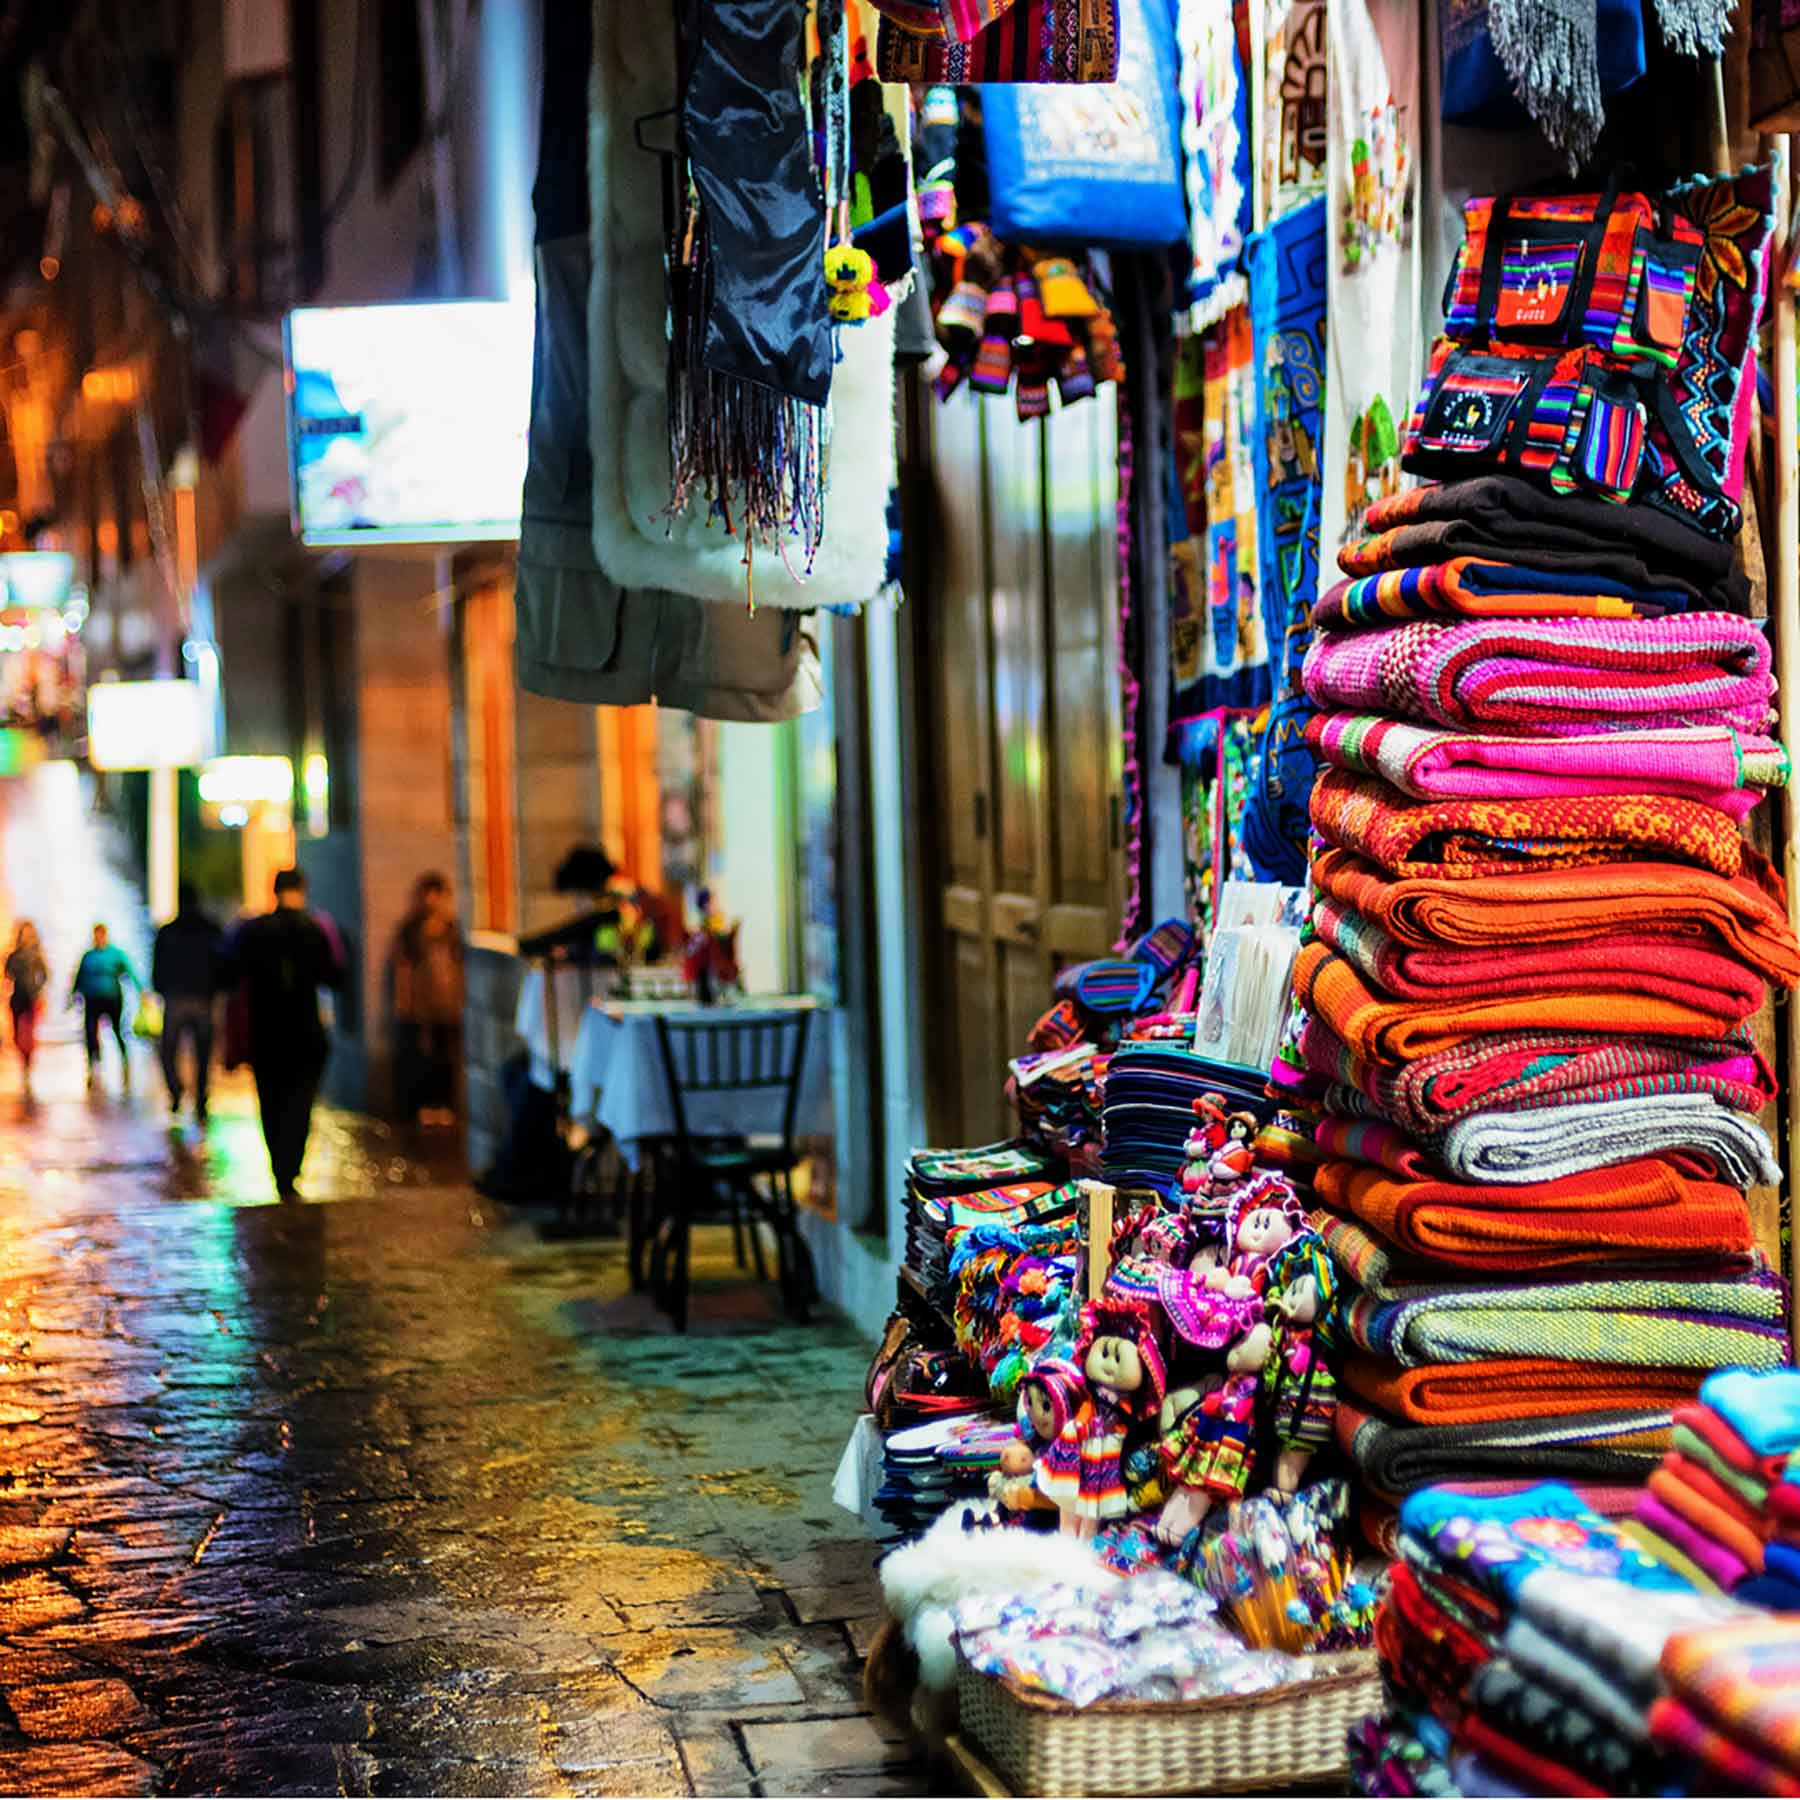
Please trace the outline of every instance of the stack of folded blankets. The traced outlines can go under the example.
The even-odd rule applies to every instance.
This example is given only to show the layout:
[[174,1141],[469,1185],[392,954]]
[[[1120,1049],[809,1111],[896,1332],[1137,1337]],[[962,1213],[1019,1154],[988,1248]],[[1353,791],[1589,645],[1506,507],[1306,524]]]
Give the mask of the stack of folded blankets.
[[1394,1501],[1426,1481],[1533,1476],[1642,1484],[1669,1446],[1673,1413],[1716,1368],[1772,1368],[1787,1359],[1782,1290],[1756,1252],[1745,1190],[1780,1178],[1758,1114],[1774,1082],[1747,1029],[1769,986],[1800,984],[1800,957],[1779,879],[1739,826],[1789,766],[1771,728],[1770,653],[1728,546],[1647,508],[1549,494],[1505,476],[1419,488],[1379,503],[1340,560],[1349,577],[1318,601],[1304,685],[1316,708],[1307,738],[1323,766],[1312,797],[1314,910],[1295,974],[1300,1097],[1319,1109],[1318,1227],[1354,1287],[1338,1434],[1371,1486]]
[[1648,1795],[1680,1790],[1681,1765],[1670,1760],[1658,1722],[1683,1688],[1672,1670],[1688,1646],[1768,1621],[1735,1600],[1700,1592],[1559,1484],[1542,1484],[1505,1497],[1475,1497],[1443,1488],[1420,1490],[1400,1510],[1399,1552],[1376,1623],[1384,1683],[1384,1708],[1351,1733],[1352,1763],[1360,1792],[1375,1794]]
[[1800,1613],[1800,1371],[1785,1369],[1754,1374],[1738,1369],[1709,1377],[1696,1401],[1675,1407],[1672,1450],[1651,1477],[1635,1513],[1640,1536],[1699,1585],[1713,1585],[1744,1600],[1779,1611]]
[[1054,1214],[1060,1204],[1054,1195],[1065,1173],[1060,1161],[1033,1144],[1015,1140],[962,1149],[917,1149],[908,1160],[906,1187],[907,1213],[903,1268],[911,1274],[916,1288],[948,1326],[953,1303],[948,1240],[951,1230],[983,1222],[1017,1224]]
[[1104,1086],[1102,1167],[1106,1181],[1120,1188],[1170,1195],[1188,1159],[1186,1144],[1197,1123],[1193,1102],[1208,1094],[1219,1095],[1228,1111],[1247,1111],[1265,1123],[1274,1111],[1262,1080],[1237,1067],[1195,1054],[1182,1042],[1129,1042],[1121,1044],[1108,1061]]

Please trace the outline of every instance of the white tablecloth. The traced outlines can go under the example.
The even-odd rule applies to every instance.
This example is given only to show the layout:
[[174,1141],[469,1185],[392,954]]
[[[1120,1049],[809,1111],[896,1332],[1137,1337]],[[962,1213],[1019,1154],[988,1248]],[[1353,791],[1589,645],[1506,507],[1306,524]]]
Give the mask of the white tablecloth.
[[[692,1004],[649,1001],[595,1002],[581,1019],[570,1069],[571,1116],[606,1128],[635,1165],[635,1145],[645,1139],[670,1135],[675,1131],[674,1110],[655,1025],[657,1016],[675,1020],[776,1020],[802,1007],[812,1012],[802,1069],[795,1130],[798,1137],[825,1135],[832,1129],[829,1070],[830,1015],[808,997],[774,999],[760,998],[702,1008]],[[688,1127],[697,1136],[780,1135],[785,1092],[779,1088],[694,1093],[685,1097]]]
[[[583,1017],[591,1005],[614,994],[618,973],[610,967],[559,966],[556,970],[557,1015],[556,1056],[553,1060],[545,999],[546,992],[545,965],[540,962],[528,966],[519,993],[513,1027],[531,1055],[531,1080],[544,1091],[554,1091],[556,1073],[569,1071]],[[658,965],[633,972],[634,984],[684,988],[678,965]]]

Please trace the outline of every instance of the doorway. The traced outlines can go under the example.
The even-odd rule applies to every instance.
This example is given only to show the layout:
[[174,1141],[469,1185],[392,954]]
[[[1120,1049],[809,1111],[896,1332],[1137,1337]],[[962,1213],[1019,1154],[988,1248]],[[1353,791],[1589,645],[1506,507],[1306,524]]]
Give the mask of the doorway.
[[1011,1135],[1012,1119],[1004,1098],[1005,1066],[1051,1001],[1051,978],[1066,963],[1108,954],[1118,929],[1124,898],[1122,733],[1117,675],[1117,430],[1113,388],[1038,421],[1020,422],[1009,398],[959,394],[943,405],[919,390],[908,418],[908,538],[925,546],[916,580],[925,642],[921,665],[923,834],[931,901],[927,926],[928,1123],[934,1143],[972,1144]]

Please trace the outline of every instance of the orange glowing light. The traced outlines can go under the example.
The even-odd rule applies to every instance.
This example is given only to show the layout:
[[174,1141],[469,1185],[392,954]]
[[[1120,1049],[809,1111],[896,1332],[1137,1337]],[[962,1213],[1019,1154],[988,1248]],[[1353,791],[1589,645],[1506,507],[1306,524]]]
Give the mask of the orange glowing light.
[[54,282],[60,274],[60,260],[53,256],[46,255],[40,259],[39,266],[41,278],[46,282]]

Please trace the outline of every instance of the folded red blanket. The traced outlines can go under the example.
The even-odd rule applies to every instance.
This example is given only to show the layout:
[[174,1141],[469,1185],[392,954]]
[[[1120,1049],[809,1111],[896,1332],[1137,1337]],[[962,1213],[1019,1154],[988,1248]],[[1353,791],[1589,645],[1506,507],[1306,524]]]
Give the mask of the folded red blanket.
[[1764,858],[1745,846],[1744,873],[1733,879],[1681,864],[1637,859],[1589,868],[1523,871],[1472,879],[1437,871],[1400,880],[1361,855],[1329,847],[1312,858],[1314,888],[1374,922],[1410,948],[1431,950],[1454,944],[1474,948],[1532,948],[1636,935],[1679,936],[1728,952],[1787,988],[1800,983],[1800,946],[1787,921],[1783,886]]
[[1765,996],[1765,983],[1735,957],[1683,937],[1640,933],[1566,943],[1505,945],[1481,949],[1458,946],[1412,948],[1371,919],[1324,895],[1315,902],[1311,921],[1320,938],[1387,995],[1402,1000],[1545,997],[1557,994],[1645,995],[1672,1001],[1716,1018],[1722,1032],[1757,1010]]
[[1565,1417],[1586,1412],[1661,1411],[1696,1394],[1707,1371],[1649,1367],[1595,1365],[1552,1358],[1496,1358],[1485,1361],[1402,1369],[1386,1359],[1355,1353],[1346,1359],[1343,1376],[1353,1392],[1386,1414],[1426,1426],[1468,1425],[1537,1417]]
[[1311,804],[1312,825],[1328,843],[1366,856],[1394,875],[1463,880],[1516,873],[1522,869],[1574,868],[1649,857],[1691,863],[1730,879],[1743,871],[1743,843],[1736,821],[1713,807],[1675,797],[1602,795],[1504,800],[1414,800],[1380,780],[1333,768],[1325,770],[1315,783]]
[[1652,1034],[1671,1039],[1716,1040],[1735,1025],[1744,1015],[1638,992],[1590,986],[1584,989],[1540,992],[1447,994],[1424,1000],[1389,1001],[1373,990],[1356,968],[1324,941],[1316,940],[1303,946],[1293,969],[1294,998],[1363,1061],[1394,1066],[1455,1049],[1472,1038],[1499,1033],[1577,1029],[1628,1036]]
[[1647,1159],[1543,1183],[1500,1188],[1441,1180],[1407,1181],[1378,1168],[1343,1162],[1324,1163],[1315,1175],[1315,1189],[1324,1205],[1360,1218],[1399,1248],[1455,1268],[1520,1271],[1682,1253],[1698,1256],[1748,1252],[1754,1242],[1745,1197],[1737,1189],[1683,1178],[1663,1160]]

